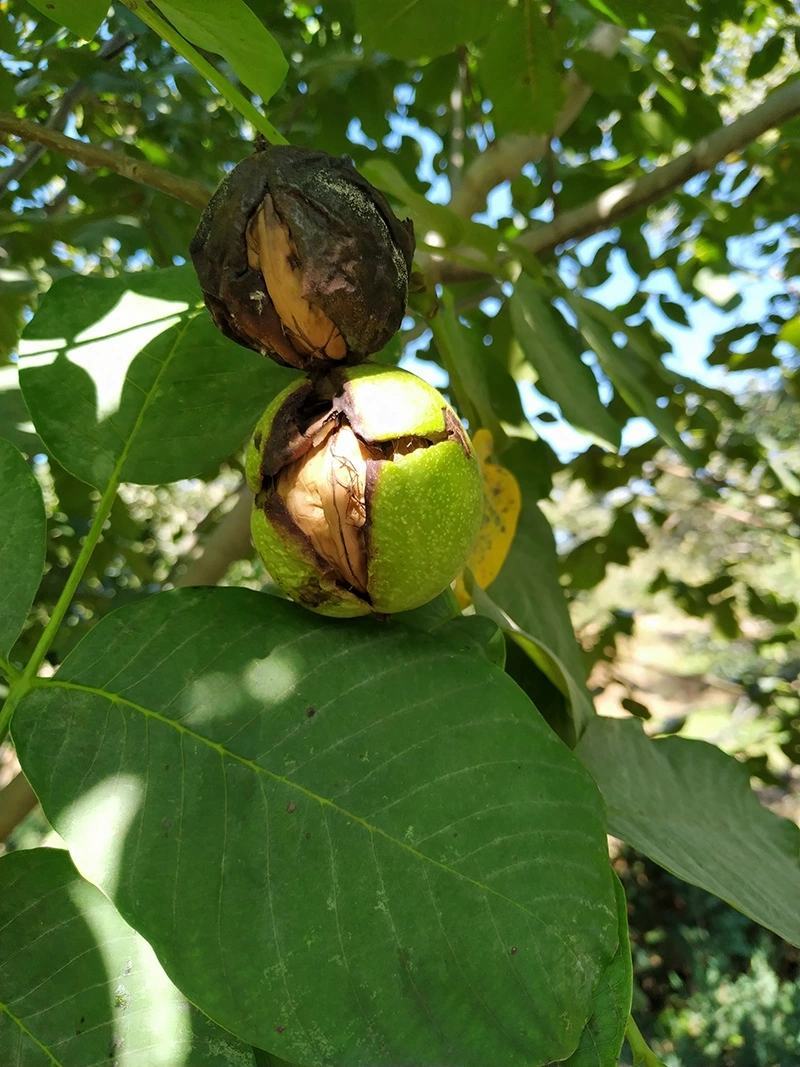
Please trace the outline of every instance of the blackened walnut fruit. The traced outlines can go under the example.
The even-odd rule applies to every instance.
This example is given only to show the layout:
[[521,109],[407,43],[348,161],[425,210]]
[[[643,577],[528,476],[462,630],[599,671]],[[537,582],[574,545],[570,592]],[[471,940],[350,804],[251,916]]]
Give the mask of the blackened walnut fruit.
[[439,392],[409,372],[369,365],[337,369],[288,386],[267,408],[247,449],[247,480],[256,497],[251,521],[254,543],[272,577],[291,598],[320,613],[338,617],[405,611],[422,605],[444,590],[464,565],[481,521],[483,500],[480,467],[464,428]]
[[189,249],[207,305],[217,326],[234,341],[268,355],[289,366],[309,371],[336,362],[356,363],[382,348],[399,328],[405,311],[414,245],[412,223],[396,219],[386,199],[359,174],[347,158],[335,158],[323,152],[288,146],[267,146],[240,163],[222,182],[205,210]]

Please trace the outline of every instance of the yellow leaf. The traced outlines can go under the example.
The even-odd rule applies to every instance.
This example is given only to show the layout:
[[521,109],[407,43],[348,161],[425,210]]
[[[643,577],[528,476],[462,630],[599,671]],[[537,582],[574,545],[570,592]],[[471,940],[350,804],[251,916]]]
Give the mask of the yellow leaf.
[[[518,482],[512,473],[491,459],[493,444],[491,433],[485,429],[478,429],[473,438],[473,446],[481,464],[484,482],[484,514],[478,536],[467,565],[478,585],[485,589],[496,579],[507,557],[516,531],[521,505],[521,493]],[[467,591],[463,575],[456,580],[455,593],[462,607],[468,606],[471,599]]]

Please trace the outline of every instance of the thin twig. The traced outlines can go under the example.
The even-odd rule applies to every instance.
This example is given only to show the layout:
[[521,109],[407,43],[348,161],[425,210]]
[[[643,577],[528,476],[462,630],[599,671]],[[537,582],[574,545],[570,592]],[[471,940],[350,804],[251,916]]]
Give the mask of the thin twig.
[[9,134],[31,142],[39,143],[49,149],[53,149],[90,167],[109,169],[131,180],[155,189],[199,209],[205,208],[212,191],[201,182],[177,175],[167,170],[133,158],[120,150],[107,150],[67,136],[57,131],[5,112],[0,112],[0,133]]
[[[64,93],[44,124],[44,128],[62,132],[75,106],[86,94],[89,88],[88,79],[80,79]],[[31,145],[22,156],[0,173],[0,195],[6,190],[11,182],[20,180],[38,161],[47,149],[40,141]],[[108,60],[117,55],[135,39],[126,32],[119,32],[109,39],[98,52],[98,59]]]

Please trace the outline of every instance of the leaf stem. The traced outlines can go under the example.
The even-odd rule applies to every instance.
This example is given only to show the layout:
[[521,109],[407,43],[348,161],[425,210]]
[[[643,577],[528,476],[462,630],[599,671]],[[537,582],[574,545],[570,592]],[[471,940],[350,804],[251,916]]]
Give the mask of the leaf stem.
[[228,102],[240,115],[248,121],[272,144],[288,144],[287,140],[249,100],[222,74],[207,60],[165,19],[145,0],[123,0],[127,7],[132,11],[149,27],[171,45],[174,50],[191,64]]
[[47,624],[39,639],[29,660],[21,673],[16,673],[0,715],[0,742],[5,737],[14,712],[19,702],[31,686],[73,599],[95,547],[102,535],[102,530],[113,506],[119,484],[119,476],[115,473],[103,493],[91,526]]
[[664,1067],[662,1061],[653,1053],[639,1029],[631,1014],[626,1024],[625,1037],[632,1052],[634,1067]]

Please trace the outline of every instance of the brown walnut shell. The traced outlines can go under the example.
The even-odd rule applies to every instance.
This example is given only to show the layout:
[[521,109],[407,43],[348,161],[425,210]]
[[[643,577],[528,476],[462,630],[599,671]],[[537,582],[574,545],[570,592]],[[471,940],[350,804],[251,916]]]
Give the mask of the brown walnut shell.
[[217,189],[204,212],[189,249],[207,305],[217,326],[234,341],[269,355],[286,365],[305,370],[328,367],[334,362],[356,363],[384,347],[398,329],[405,312],[414,246],[412,222],[397,219],[384,196],[356,171],[350,160],[319,151],[289,146],[266,146],[238,164]]

